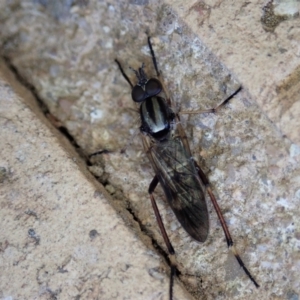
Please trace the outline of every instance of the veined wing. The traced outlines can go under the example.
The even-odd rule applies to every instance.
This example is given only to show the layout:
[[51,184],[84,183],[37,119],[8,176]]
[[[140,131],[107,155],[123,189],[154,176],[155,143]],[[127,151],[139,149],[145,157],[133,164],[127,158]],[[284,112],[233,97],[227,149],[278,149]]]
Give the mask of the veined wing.
[[143,135],[143,142],[145,150],[164,191],[168,202],[180,223],[187,232],[197,241],[204,242],[207,238],[209,226],[208,213],[205,198],[205,188],[198,176],[197,171],[189,150],[185,148],[183,143],[180,137],[172,138],[164,142],[151,144],[149,137]]

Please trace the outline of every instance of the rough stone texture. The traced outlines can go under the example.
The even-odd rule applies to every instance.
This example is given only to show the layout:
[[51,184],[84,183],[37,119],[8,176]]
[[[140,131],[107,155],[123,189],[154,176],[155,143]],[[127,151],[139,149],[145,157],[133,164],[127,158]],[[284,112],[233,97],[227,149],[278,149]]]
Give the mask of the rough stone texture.
[[[66,143],[56,136],[55,130],[50,130],[44,117],[37,118],[41,113],[33,113],[33,102],[28,92],[14,83],[0,60],[0,170],[1,174],[0,181],[0,295],[0,299],[168,299],[168,287],[169,281],[163,261],[151,246],[150,239],[143,239],[147,246],[141,242],[141,232],[131,219],[131,230],[109,202],[110,197],[102,186],[86,171],[86,167],[76,153]],[[177,285],[175,291],[180,299],[190,298],[188,294]],[[16,92],[23,96],[23,103]],[[68,153],[65,148],[70,148]]]
[[[299,18],[291,18],[278,23],[272,32],[265,30],[261,20],[266,3],[258,2],[216,1],[198,2],[189,6],[183,1],[170,1],[169,6],[155,1],[113,1],[107,2],[79,1],[74,3],[59,1],[63,8],[51,4],[39,5],[37,1],[15,1],[0,8],[3,24],[0,36],[2,43],[2,54],[35,89],[50,111],[73,136],[83,153],[88,154],[107,148],[113,152],[94,157],[92,170],[112,195],[114,205],[130,210],[139,222],[144,232],[150,235],[165,250],[164,244],[156,224],[147,193],[148,186],[154,174],[141,147],[138,132],[139,120],[130,96],[130,89],[113,61],[117,57],[133,82],[135,76],[128,66],[137,68],[145,61],[147,74],[154,75],[145,34],[146,29],[151,34],[159,65],[162,70],[166,85],[174,100],[174,107],[182,110],[215,107],[242,83],[244,89],[215,115],[194,115],[182,118],[194,153],[208,175],[234,239],[243,259],[261,286],[257,291],[227,249],[222,230],[209,200],[208,205],[211,218],[209,238],[203,245],[193,241],[180,226],[170,209],[164,204],[162,191],[159,187],[155,194],[169,234],[176,251],[180,278],[198,299],[299,299],[300,247],[300,227],[298,205],[300,198],[300,157],[298,119],[290,119],[289,114],[298,115],[299,67]],[[290,138],[284,138],[278,128]],[[126,148],[125,154],[119,151]]]
[[272,122],[276,125],[278,129],[295,143],[300,144],[300,109],[299,105],[300,83],[300,22],[299,18],[300,6],[299,1],[292,0],[256,1],[199,1],[192,5],[188,1],[174,0],[166,0],[186,23],[224,64],[233,72],[242,84],[244,88],[248,90],[252,97]]

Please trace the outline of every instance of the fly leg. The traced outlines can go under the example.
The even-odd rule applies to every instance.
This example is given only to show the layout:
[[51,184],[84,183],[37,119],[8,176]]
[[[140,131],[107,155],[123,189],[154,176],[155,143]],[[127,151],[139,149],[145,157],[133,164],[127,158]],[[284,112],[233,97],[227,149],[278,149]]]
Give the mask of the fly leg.
[[[208,179],[202,170],[194,160],[194,162],[199,176],[203,184],[204,184],[212,202],[219,219],[225,235],[228,247],[231,249],[239,264],[252,282],[258,289],[259,285],[255,280],[245,265],[236,249],[235,249],[233,241],[226,223],[222,213],[215,197],[211,189],[210,184]],[[206,110],[187,112],[179,112],[182,113],[190,114],[207,113],[214,113],[227,102],[238,93],[242,89],[240,87],[217,107],[212,109]],[[180,135],[184,144],[186,149],[190,151],[186,135],[180,123],[177,127]],[[179,120],[179,115],[178,118]]]
[[124,78],[129,84],[131,87],[132,88],[133,88],[133,84],[131,82],[129,78],[123,69],[120,63],[116,58],[115,61],[117,64],[120,71]]
[[258,289],[259,285],[246,267],[239,254],[235,248],[234,245],[233,241],[226,223],[222,213],[215,197],[211,189],[210,184],[208,179],[202,170],[194,160],[194,162],[199,176],[202,182],[205,186],[208,193],[212,202],[219,219],[225,235],[228,247],[229,248],[231,249],[239,264],[243,269],[249,278]]
[[158,70],[157,63],[154,51],[152,45],[150,36],[148,36],[148,44],[152,58],[153,64],[157,74],[157,77],[160,77],[160,72]]
[[153,193],[156,187],[159,182],[158,177],[155,175],[149,187],[148,192],[150,196],[151,202],[155,215],[157,222],[164,240],[168,250],[170,256],[171,272],[170,276],[169,293],[169,299],[172,300],[173,298],[173,292],[174,278],[176,274],[175,253],[174,249],[170,241],[165,229],[160,213],[153,195]]
[[228,97],[219,105],[217,107],[205,110],[201,110],[187,111],[180,111],[180,114],[193,114],[210,113],[215,113],[231,99],[238,93],[241,91],[242,87],[240,86],[237,90]]
[[94,156],[103,154],[107,154],[111,153],[111,151],[106,149],[102,150],[100,150],[93,153],[88,156],[88,158],[90,158]]
[[163,93],[165,94],[166,98],[166,100],[169,106],[171,106],[171,100],[168,92],[166,88],[165,89],[165,85],[161,71],[158,70],[157,62],[154,51],[152,45],[151,41],[151,37],[149,35],[148,37],[148,44],[152,58],[153,64],[156,71],[157,76],[162,85]]

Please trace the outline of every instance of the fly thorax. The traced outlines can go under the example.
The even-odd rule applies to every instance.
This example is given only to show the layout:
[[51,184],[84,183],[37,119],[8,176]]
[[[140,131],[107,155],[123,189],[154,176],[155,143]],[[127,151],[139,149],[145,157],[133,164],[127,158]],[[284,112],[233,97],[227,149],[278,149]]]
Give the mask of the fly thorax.
[[141,130],[146,133],[150,135],[154,138],[158,140],[162,140],[169,136],[170,130],[170,123],[172,122],[172,118],[170,116],[167,105],[163,97],[154,96],[156,97],[147,98],[141,105],[140,108],[140,112],[142,123]]

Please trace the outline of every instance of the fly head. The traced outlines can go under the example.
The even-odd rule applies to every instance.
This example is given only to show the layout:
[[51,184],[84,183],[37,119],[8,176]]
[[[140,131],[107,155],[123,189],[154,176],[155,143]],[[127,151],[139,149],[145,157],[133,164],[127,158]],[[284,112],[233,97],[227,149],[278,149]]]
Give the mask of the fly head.
[[151,78],[148,80],[144,70],[144,64],[142,64],[142,66],[137,70],[132,69],[135,73],[138,79],[138,83],[133,88],[131,93],[133,101],[138,103],[142,102],[148,98],[158,95],[162,90],[162,86],[161,82],[157,79],[155,78]]

